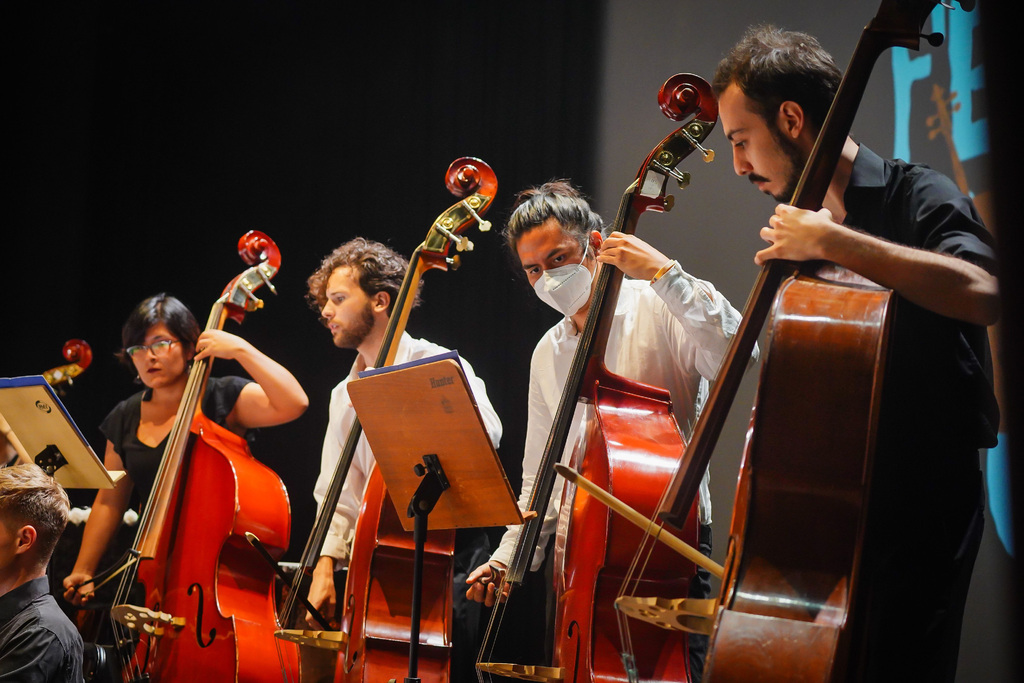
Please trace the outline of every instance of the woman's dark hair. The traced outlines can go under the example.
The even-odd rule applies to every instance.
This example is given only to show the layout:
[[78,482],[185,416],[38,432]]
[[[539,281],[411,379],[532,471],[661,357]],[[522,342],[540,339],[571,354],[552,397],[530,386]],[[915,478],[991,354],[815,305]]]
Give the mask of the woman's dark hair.
[[163,323],[176,338],[181,341],[186,352],[193,350],[201,330],[193,314],[180,300],[166,293],[159,293],[144,300],[135,307],[122,328],[122,349],[114,355],[129,367],[133,367],[131,360],[124,350],[131,346],[143,344],[148,330],[154,325]]

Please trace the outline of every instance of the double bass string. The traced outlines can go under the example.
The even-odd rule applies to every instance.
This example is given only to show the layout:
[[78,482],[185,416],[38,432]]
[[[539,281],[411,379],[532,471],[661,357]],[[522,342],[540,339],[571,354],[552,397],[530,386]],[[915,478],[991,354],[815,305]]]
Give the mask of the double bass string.
[[[648,517],[647,526],[642,531],[641,540],[630,565],[624,577],[617,597],[621,598],[626,596],[635,597],[638,588],[657,543],[657,538],[664,529],[664,524]],[[630,682],[636,681],[637,673],[629,616],[622,611],[616,602],[615,610],[620,636],[622,661]],[[667,484],[659,498],[659,507],[667,498],[669,487]],[[657,526],[658,532],[650,531]]]
[[[275,638],[275,648],[278,658],[281,675],[284,683],[292,683],[292,679],[289,673],[289,668],[281,643],[281,639]],[[298,683],[298,676],[296,676],[295,683]]]
[[[616,227],[626,233],[625,224],[629,220],[629,232],[634,232],[642,209],[634,215],[631,213],[636,195],[645,195],[644,190],[654,185],[660,185],[660,194],[664,194],[670,175],[680,181],[680,188],[684,187],[681,176],[671,167],[666,167],[659,163],[657,152],[668,148],[676,133],[668,137],[652,153],[638,175],[637,181],[625,192],[616,221]],[[634,596],[640,586],[657,544],[656,539],[664,528],[662,523],[648,517],[637,548],[620,584],[617,597]],[[692,86],[686,78],[679,80],[678,76],[667,80],[659,95],[659,101],[666,116],[675,120],[682,120],[683,116],[678,116],[675,107],[681,104],[693,106],[708,113],[714,110],[709,126],[703,132],[705,137],[717,119],[717,107],[708,91],[712,103],[702,102],[699,95],[694,102]],[[629,618],[615,603],[615,615],[621,643],[620,652],[623,666],[630,681],[636,681],[638,675]],[[680,152],[676,163],[695,149],[700,149],[708,163],[714,159],[713,153],[709,154],[689,132],[685,125],[677,131],[689,142],[689,150]],[[659,499],[659,509],[668,497],[671,480],[662,489]],[[681,438],[684,451],[687,442]],[[659,179],[653,182],[652,176]]]

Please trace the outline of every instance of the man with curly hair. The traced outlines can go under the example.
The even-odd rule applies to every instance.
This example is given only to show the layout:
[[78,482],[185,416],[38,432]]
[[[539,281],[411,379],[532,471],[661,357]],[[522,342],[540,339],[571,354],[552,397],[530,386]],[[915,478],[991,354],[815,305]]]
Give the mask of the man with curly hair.
[[[331,393],[329,422],[322,450],[321,470],[314,491],[318,505],[322,505],[356,416],[347,389],[348,383],[361,371],[374,366],[408,268],[407,260],[384,244],[358,237],[340,246],[325,258],[320,266],[308,279],[308,300],[321,317],[337,348],[356,350],[358,354],[346,378]],[[314,569],[308,600],[331,619],[337,608],[336,571],[348,565],[356,522],[365,486],[374,465],[374,457],[363,434],[359,440],[325,543]],[[454,596],[456,614],[453,638],[452,681],[473,680],[472,626],[477,620],[467,610],[462,590],[456,590]],[[484,530],[466,529],[456,534],[455,581],[458,586],[478,559],[490,553]],[[501,423],[487,396],[484,382],[476,376],[470,363],[463,358],[461,363],[472,389],[492,443],[497,447],[502,433]],[[403,333],[399,340],[395,364],[426,358],[449,351],[438,345]]]

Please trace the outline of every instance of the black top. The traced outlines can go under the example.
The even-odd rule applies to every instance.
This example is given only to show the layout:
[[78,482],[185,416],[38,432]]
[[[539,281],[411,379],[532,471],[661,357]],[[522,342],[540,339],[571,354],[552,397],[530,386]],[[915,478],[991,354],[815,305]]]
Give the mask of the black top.
[[[947,496],[957,497],[962,487],[975,484],[978,468],[977,449],[996,444],[999,414],[992,387],[987,329],[936,314],[899,298],[885,379],[872,498],[883,496],[910,508],[924,502],[933,504]],[[884,160],[861,144],[844,199],[847,211],[846,224],[890,241],[962,258],[993,272],[995,268],[993,241],[970,199],[963,195],[949,178],[923,165]]]
[[[157,447],[150,447],[140,442],[137,435],[141,413],[141,402],[150,399],[152,391],[148,389],[132,396],[118,404],[101,423],[100,430],[121,457],[126,471],[131,478],[142,502],[147,501],[166,446],[167,436]],[[235,377],[211,377],[208,381],[202,404],[202,413],[220,426],[224,426],[227,417],[233,408],[241,391],[251,380]]]
[[47,577],[40,577],[23,584],[0,597],[0,681],[16,683],[66,682],[79,683],[83,682],[83,642],[77,630],[49,593],[49,583]]

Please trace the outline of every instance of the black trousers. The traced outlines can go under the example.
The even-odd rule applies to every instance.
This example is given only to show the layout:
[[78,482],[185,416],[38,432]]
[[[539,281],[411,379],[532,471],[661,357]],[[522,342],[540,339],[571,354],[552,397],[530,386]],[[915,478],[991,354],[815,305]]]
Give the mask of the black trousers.
[[[691,683],[701,683],[709,638],[700,634],[688,634],[689,661],[691,673]],[[705,599],[711,597],[711,581],[710,573],[705,569],[698,567],[696,576],[691,582],[688,597]],[[701,524],[699,527],[698,550],[707,557],[711,557],[712,545],[712,530],[710,525]]]
[[466,599],[466,577],[477,567],[488,561],[492,551],[490,540],[484,529],[465,529],[457,531],[454,558],[452,648],[450,671],[451,683],[473,683],[477,681],[475,665],[486,624],[486,618],[489,613],[482,604]]
[[871,548],[871,557],[866,557],[858,604],[863,644],[855,643],[855,654],[863,657],[850,663],[855,672],[854,680],[875,682],[920,680],[932,683],[954,682],[956,673],[962,624],[972,572],[983,535],[985,496],[981,473],[977,471],[975,480],[964,487],[972,493],[957,500],[950,497],[942,507],[934,505],[918,514],[890,520],[891,529],[902,532],[881,549]]

